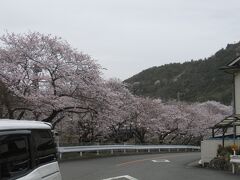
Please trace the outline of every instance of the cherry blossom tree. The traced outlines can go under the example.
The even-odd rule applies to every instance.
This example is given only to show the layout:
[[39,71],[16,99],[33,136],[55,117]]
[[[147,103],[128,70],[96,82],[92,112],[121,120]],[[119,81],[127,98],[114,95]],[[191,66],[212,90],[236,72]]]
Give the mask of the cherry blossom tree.
[[103,129],[102,127],[102,129],[104,134],[108,134],[110,139],[111,137],[116,143],[120,142],[123,136],[131,132],[127,132],[126,129],[132,128],[130,122],[129,124],[130,114],[132,110],[134,101],[134,97],[129,91],[126,87],[127,86],[118,79],[110,79],[104,83],[106,87],[105,90],[105,101],[99,106],[100,110],[98,114],[98,118],[100,122],[102,122]]
[[231,114],[232,108],[219,103],[214,101],[207,101],[209,102],[199,103],[173,102],[169,102],[165,103],[160,106],[154,106],[158,108],[159,113],[157,119],[158,119],[153,126],[155,127],[154,131],[158,136],[159,143],[174,143],[172,142],[183,144],[189,144],[192,140],[196,140],[196,138],[199,143],[204,137],[209,135],[209,128],[220,121],[225,117]]
[[22,34],[7,33],[0,38],[1,43],[0,52],[0,79],[13,94],[21,99],[24,105],[10,110],[14,116],[9,118],[16,118],[18,114],[25,113],[36,119],[48,122],[56,123],[64,118],[64,112],[78,113],[95,112],[92,106],[98,104],[101,99],[99,93],[102,82],[100,75],[101,68],[89,55],[81,53],[71,47],[67,42],[62,40],[61,38],[50,35],[46,35],[34,32],[21,35]]
[[214,101],[206,101],[208,102],[198,103],[190,103],[178,102],[176,105],[178,106],[180,115],[180,120],[178,124],[178,131],[175,132],[177,136],[181,138],[179,141],[181,141],[181,143],[186,144],[190,143],[193,139],[199,139],[196,141],[200,142],[205,136],[209,136],[209,128],[219,122],[227,116],[231,114],[232,110],[232,108]]
[[208,101],[202,103],[196,104],[196,112],[198,112],[199,116],[200,117],[198,126],[201,126],[201,128],[196,131],[197,133],[202,135],[203,136],[209,135],[209,130],[207,131],[208,128],[213,126],[218,123],[226,117],[232,114],[232,108],[231,106],[227,106],[215,101]]
[[159,115],[161,111],[161,101],[148,98],[135,97],[134,109],[131,113],[131,123],[133,126],[134,133],[135,137],[141,143],[145,143],[146,139],[147,136],[151,136],[156,133],[156,131],[162,129],[163,128],[161,120]]

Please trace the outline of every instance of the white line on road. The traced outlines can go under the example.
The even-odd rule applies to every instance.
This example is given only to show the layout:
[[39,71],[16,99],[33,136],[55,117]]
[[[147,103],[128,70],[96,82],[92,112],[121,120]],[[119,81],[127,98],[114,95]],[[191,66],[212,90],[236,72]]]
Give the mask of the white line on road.
[[152,162],[158,163],[163,162],[167,162],[165,163],[171,162],[169,160],[165,159],[161,159],[157,160],[152,160]]
[[139,180],[135,178],[128,175],[122,175],[124,176],[110,177],[112,178],[102,179],[103,180],[115,180],[123,178],[125,178],[129,180]]
[[186,156],[186,154],[175,154],[171,155],[158,156],[160,155],[156,156],[158,157],[147,158],[134,160],[125,162],[118,164],[115,165],[118,166],[128,166],[132,164],[141,163],[147,161],[153,160],[155,158],[159,159],[160,158],[168,158],[172,157],[171,158],[175,157],[179,157]]

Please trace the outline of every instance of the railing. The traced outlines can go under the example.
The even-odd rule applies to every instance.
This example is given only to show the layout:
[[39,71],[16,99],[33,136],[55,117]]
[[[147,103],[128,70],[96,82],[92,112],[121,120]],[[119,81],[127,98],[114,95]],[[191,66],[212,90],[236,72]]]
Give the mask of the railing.
[[90,146],[76,146],[62,147],[58,147],[59,155],[60,155],[60,159],[62,158],[62,154],[67,153],[71,153],[76,152],[80,153],[80,156],[84,155],[81,153],[86,152],[96,152],[98,156],[99,154],[99,152],[102,151],[108,151],[112,154],[114,154],[114,150],[117,151],[123,151],[123,153],[127,153],[127,150],[133,150],[137,152],[140,150],[147,150],[150,154],[151,150],[158,150],[158,152],[160,152],[164,150],[169,152],[174,151],[179,152],[180,150],[185,151],[195,151],[195,150],[199,151],[200,149],[200,147],[199,146],[179,145],[92,145]]

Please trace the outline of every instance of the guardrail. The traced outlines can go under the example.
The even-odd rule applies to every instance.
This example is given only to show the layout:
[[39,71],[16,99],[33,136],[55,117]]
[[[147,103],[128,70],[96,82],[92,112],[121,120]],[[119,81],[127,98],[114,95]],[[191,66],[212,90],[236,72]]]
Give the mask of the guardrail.
[[83,154],[83,152],[96,152],[98,156],[101,150],[102,151],[108,151],[112,154],[114,154],[114,150],[117,151],[121,150],[124,152],[122,153],[127,153],[127,150],[134,150],[137,152],[140,150],[147,150],[150,154],[151,150],[158,150],[158,152],[160,152],[164,150],[169,152],[174,151],[178,152],[181,150],[187,151],[189,150],[191,151],[200,150],[200,148],[199,146],[179,145],[92,145],[90,146],[76,146],[62,147],[58,147],[58,151],[59,153],[60,159],[62,158],[62,154],[67,153],[71,153],[76,152],[80,153],[80,156],[84,155]]

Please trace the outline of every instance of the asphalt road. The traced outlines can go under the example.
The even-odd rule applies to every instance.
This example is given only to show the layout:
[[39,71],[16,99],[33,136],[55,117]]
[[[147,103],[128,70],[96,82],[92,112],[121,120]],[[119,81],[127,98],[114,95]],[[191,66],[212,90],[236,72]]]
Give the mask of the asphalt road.
[[60,167],[63,180],[120,180],[231,180],[240,179],[240,175],[232,175],[231,172],[225,172],[196,167],[191,163],[200,159],[200,153],[170,153],[168,154],[156,154],[144,155],[124,156],[101,158],[70,161],[61,162]]

